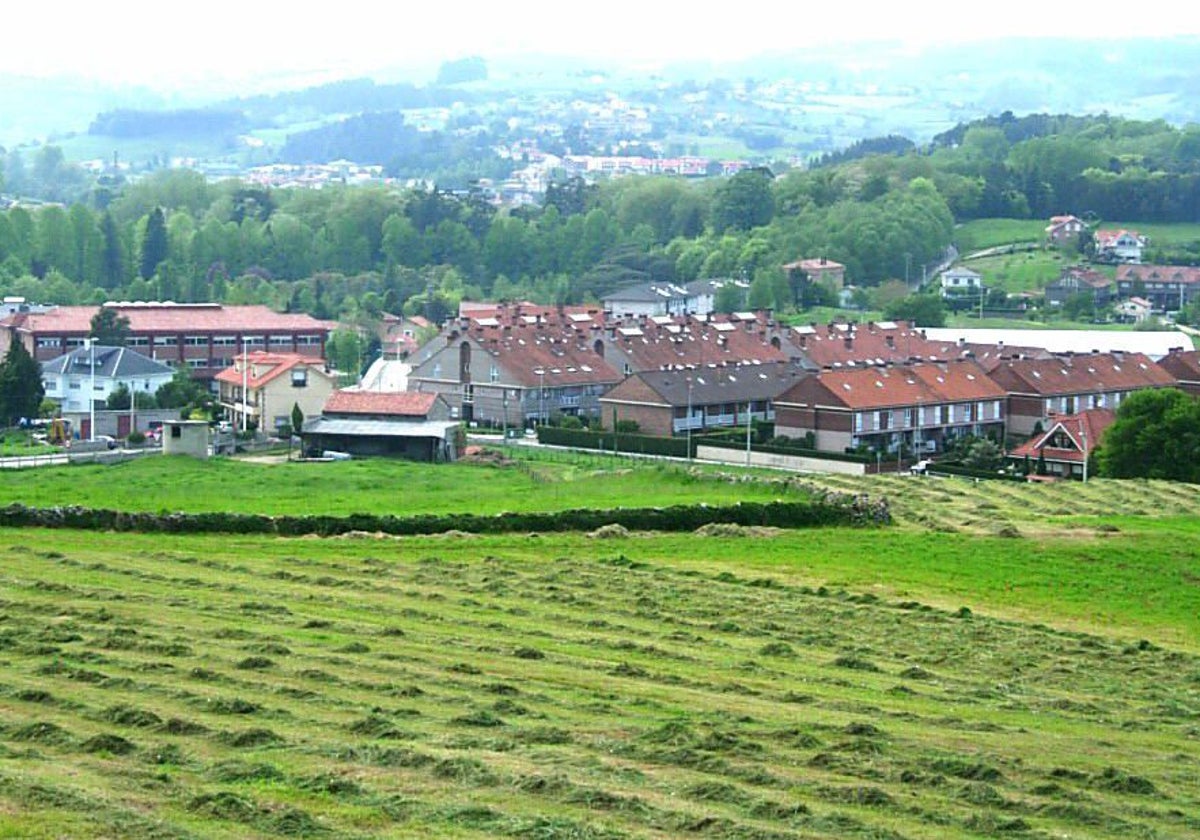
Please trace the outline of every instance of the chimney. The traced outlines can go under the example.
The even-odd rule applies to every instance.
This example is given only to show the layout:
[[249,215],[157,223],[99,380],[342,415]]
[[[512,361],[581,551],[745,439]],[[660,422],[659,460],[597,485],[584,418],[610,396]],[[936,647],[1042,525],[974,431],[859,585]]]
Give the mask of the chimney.
[[844,338],[844,348],[847,350],[852,350],[853,346],[853,334],[848,331]]
[[885,341],[886,345],[889,349],[894,350],[895,348],[895,339],[893,334],[885,334]]

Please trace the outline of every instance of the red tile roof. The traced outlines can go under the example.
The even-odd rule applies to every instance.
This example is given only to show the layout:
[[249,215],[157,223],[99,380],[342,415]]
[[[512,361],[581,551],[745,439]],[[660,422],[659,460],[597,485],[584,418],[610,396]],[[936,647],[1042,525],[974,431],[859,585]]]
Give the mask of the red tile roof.
[[864,367],[835,370],[824,370],[800,382],[779,398],[779,404],[805,404],[863,410],[1003,399],[1006,395],[973,360],[963,359],[939,364],[922,363],[881,367]]
[[243,367],[245,362],[248,367],[248,375],[245,379],[248,389],[258,389],[295,367],[300,366],[324,372],[324,360],[297,354],[256,351],[243,356],[239,355],[233,358],[234,366],[222,370],[213,378],[217,381],[235,385],[243,384]]
[[1117,268],[1116,278],[1118,282],[1134,282],[1139,281],[1146,282],[1173,283],[1185,285],[1194,285],[1200,282],[1200,267],[1173,266],[1144,264],[1140,265],[1122,265]]
[[1178,382],[1200,382],[1200,351],[1193,350],[1185,351],[1178,349],[1172,349],[1169,354],[1158,361],[1158,365]]
[[1049,461],[1082,463],[1085,457],[1091,454],[1099,444],[1103,433],[1115,421],[1115,414],[1111,409],[1095,408],[1075,414],[1058,417],[1048,431],[1036,435],[1010,452],[1010,457],[1035,459],[1040,455]]
[[810,325],[793,327],[788,336],[791,343],[814,367],[822,368],[861,363],[872,365],[888,362],[905,362],[911,359],[942,360],[958,357],[962,353],[955,345],[928,340],[922,332],[902,322],[869,322],[863,325],[847,324]]
[[1170,387],[1176,384],[1174,378],[1142,353],[1095,353],[1045,359],[1013,359],[1002,362],[991,371],[992,378],[1008,392],[1046,396],[1129,391],[1153,387]]
[[385,392],[338,390],[331,395],[323,409],[323,414],[356,414],[424,417],[428,415],[439,397],[437,393],[403,392]]
[[[268,307],[259,305],[229,306],[218,304],[191,304],[150,303],[137,305],[105,304],[129,319],[132,333],[240,332],[254,334],[267,334],[274,330],[283,331],[327,332],[335,327],[334,322],[322,321],[302,313],[278,313]],[[0,321],[0,326],[13,326],[21,331],[45,334],[88,334],[91,329],[91,319],[101,308],[94,306],[61,306],[42,313],[18,313]]]

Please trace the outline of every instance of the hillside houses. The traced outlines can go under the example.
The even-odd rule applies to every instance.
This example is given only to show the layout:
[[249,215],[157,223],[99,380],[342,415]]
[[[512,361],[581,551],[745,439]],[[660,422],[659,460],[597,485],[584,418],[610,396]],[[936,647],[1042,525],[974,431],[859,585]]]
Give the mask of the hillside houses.
[[1200,268],[1192,267],[1155,265],[1125,265],[1117,268],[1116,278],[1117,294],[1123,298],[1137,296],[1148,300],[1156,311],[1179,310],[1194,301],[1200,293]]
[[1037,428],[1046,429],[1051,418],[1093,408],[1116,409],[1128,394],[1141,389],[1176,386],[1176,380],[1145,355],[1136,353],[1091,353],[1044,359],[1015,359],[1004,362],[991,371],[990,376],[1007,394],[1009,410],[1008,434],[1022,436],[1032,434]]
[[1006,413],[1006,392],[988,377],[984,370],[969,358],[940,363],[932,362],[825,370],[802,379],[775,401],[776,435],[811,439],[814,448],[835,453],[864,446],[879,451],[941,452],[951,441],[966,436],[1003,436]]

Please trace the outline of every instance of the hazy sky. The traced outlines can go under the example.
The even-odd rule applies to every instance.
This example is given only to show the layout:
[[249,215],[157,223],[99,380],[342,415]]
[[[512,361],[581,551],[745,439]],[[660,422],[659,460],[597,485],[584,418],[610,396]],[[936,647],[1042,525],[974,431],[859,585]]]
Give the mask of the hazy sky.
[[497,56],[539,52],[642,63],[683,58],[731,59],[765,51],[800,50],[813,43],[890,39],[922,43],[1017,35],[1097,37],[1200,34],[1200,15],[1187,14],[1176,2],[1145,0],[1134,5],[1104,0],[1083,5],[1026,0],[979,4],[967,0],[924,2],[744,0],[736,3],[611,0],[557,0],[402,2],[351,0],[319,4],[216,0],[185,4],[170,0],[60,0],[45,5],[27,0],[4,10],[5,43],[0,52],[0,72],[34,75],[82,75],[107,81],[137,82],[161,88],[203,80],[232,80],[302,71],[335,77],[390,65],[427,63],[474,54]]

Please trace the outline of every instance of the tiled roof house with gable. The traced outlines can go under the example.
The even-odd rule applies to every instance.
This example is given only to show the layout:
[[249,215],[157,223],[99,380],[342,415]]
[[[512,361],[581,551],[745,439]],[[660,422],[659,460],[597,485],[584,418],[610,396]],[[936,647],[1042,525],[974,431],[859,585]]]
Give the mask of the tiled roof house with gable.
[[1045,463],[1047,475],[1063,477],[1083,477],[1086,462],[1100,443],[1103,433],[1115,421],[1115,411],[1107,408],[1094,408],[1071,414],[1056,417],[1046,431],[1034,434],[1029,440],[1013,449],[1007,457],[1020,465],[1027,459],[1032,463],[1040,460]]
[[1010,359],[995,367],[989,375],[1008,395],[1008,434],[1018,436],[1029,436],[1039,428],[1046,429],[1053,418],[1092,408],[1117,409],[1122,399],[1130,393],[1141,389],[1175,386],[1175,379],[1143,353],[1092,353],[1041,359]]
[[776,435],[800,438],[812,433],[816,449],[829,452],[841,452],[863,446],[885,452],[894,452],[901,448],[930,453],[943,451],[947,444],[962,436],[1002,436],[1005,420],[1005,394],[972,359],[959,359],[940,363],[932,362],[823,370],[799,381],[776,400]]
[[760,313],[699,317],[667,315],[617,319],[600,310],[581,307],[538,307],[524,305],[495,307],[487,313],[460,318],[414,356],[409,388],[442,393],[458,416],[511,427],[563,415],[600,416],[599,396],[631,374],[653,370],[747,364],[794,363],[794,353],[781,329]]
[[336,386],[336,376],[325,369],[323,360],[293,353],[275,353],[259,351],[235,357],[234,366],[221,371],[215,378],[218,387],[219,401],[237,428],[243,428],[243,421],[263,431],[272,431],[291,423],[291,411],[297,404],[306,418],[319,414]]
[[1097,230],[1094,235],[1094,243],[1096,258],[1101,261],[1137,264],[1141,263],[1142,253],[1147,244],[1146,238],[1135,231],[1121,230]]
[[1138,296],[1145,298],[1159,311],[1178,310],[1194,301],[1200,294],[1200,268],[1193,267],[1158,265],[1125,265],[1118,267],[1116,275],[1117,295],[1123,298]]
[[1074,244],[1078,242],[1080,235],[1087,226],[1083,221],[1072,215],[1061,215],[1051,217],[1045,231],[1047,239],[1053,244]]

